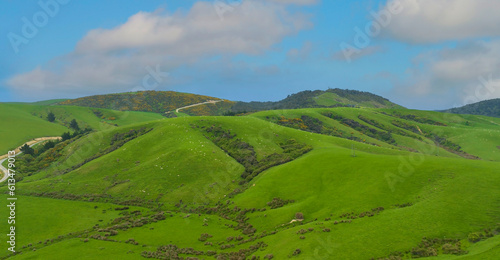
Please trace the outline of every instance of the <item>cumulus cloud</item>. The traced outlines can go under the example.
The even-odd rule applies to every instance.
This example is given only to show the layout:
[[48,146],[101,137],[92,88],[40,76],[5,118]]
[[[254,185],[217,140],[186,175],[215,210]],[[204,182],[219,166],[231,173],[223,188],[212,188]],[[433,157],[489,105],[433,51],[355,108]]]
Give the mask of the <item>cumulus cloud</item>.
[[[261,55],[285,38],[311,26],[307,16],[299,13],[289,11],[283,1],[276,0],[272,1],[248,0],[225,13],[222,20],[212,2],[196,2],[188,12],[177,11],[173,13],[151,12],[140,12],[132,16],[123,24],[111,29],[97,29],[89,31],[77,44],[74,52],[55,59],[50,63],[26,73],[14,76],[6,83],[15,91],[40,97],[41,93],[48,93],[65,91],[75,93],[100,93],[126,91],[141,83],[141,80],[159,63],[162,71],[171,71],[178,67],[192,64],[202,59],[221,55],[225,56],[238,55]],[[309,0],[295,0],[292,4],[310,4],[316,2]],[[164,79],[160,85],[168,84],[168,80]]]
[[390,2],[381,9],[387,11],[391,2],[400,3],[403,10],[401,13],[392,15],[389,23],[385,30],[385,34],[402,41],[418,44],[425,43],[433,43],[451,40],[459,40],[483,37],[489,37],[500,36],[500,17],[497,11],[500,10],[500,1],[484,0],[395,0]]
[[283,37],[306,27],[308,24],[304,17],[299,15],[295,17],[288,13],[283,5],[275,5],[252,1],[245,1],[232,11],[225,13],[223,21],[217,16],[212,3],[206,2],[197,2],[186,15],[180,12],[169,15],[141,12],[134,15],[123,25],[109,30],[103,29],[91,30],[78,44],[76,50],[80,52],[112,51],[136,48],[152,48],[163,54],[195,56],[206,54],[229,53],[240,53],[257,54],[268,49],[272,45],[280,41]]
[[[500,57],[500,40],[487,42],[483,41],[470,42],[462,44],[455,48],[450,48],[423,54],[416,58],[414,62],[414,66],[408,70],[408,79],[400,84],[396,84],[395,91],[398,100],[403,100],[409,104],[416,108],[426,108],[441,109],[460,106],[484,100],[496,98],[500,98],[500,60],[496,57]],[[431,102],[426,104],[427,100]]]

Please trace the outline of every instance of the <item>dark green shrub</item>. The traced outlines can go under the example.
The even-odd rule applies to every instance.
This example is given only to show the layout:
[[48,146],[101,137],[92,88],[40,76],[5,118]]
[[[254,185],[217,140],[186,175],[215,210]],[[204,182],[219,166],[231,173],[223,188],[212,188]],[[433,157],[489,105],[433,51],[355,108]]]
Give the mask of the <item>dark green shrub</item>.
[[204,242],[209,238],[213,237],[213,236],[207,233],[203,233],[205,234],[201,234],[200,238],[198,238],[199,241]]
[[483,236],[482,234],[478,232],[473,232],[475,233],[470,233],[468,236],[468,240],[473,243],[479,242],[482,238]]
[[55,115],[51,112],[49,112],[47,116],[47,120],[50,122],[54,122],[56,118],[55,119]]
[[446,243],[442,246],[442,250],[443,254],[447,254],[460,255],[465,254],[468,252],[461,249],[461,244],[462,243],[458,242],[454,244],[452,243]]
[[411,251],[412,257],[417,258],[424,257],[437,256],[437,250],[431,247],[429,248],[424,248],[418,247],[420,248],[413,248]]

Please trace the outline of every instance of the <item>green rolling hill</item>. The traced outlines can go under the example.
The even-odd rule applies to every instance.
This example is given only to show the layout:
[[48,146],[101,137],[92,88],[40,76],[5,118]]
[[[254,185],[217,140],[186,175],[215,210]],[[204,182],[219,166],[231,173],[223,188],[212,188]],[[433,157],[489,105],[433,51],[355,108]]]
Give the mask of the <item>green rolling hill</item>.
[[453,108],[448,110],[442,111],[445,112],[459,114],[464,114],[481,115],[493,117],[500,117],[500,99],[491,99],[493,100],[488,100],[479,102],[472,104],[466,105],[462,107],[457,108]]
[[231,108],[233,112],[244,111],[260,111],[265,110],[288,109],[308,108],[327,107],[353,107],[358,106],[372,108],[404,108],[384,98],[371,93],[353,90],[336,89],[329,89],[324,91],[320,90],[312,91],[304,91],[290,95],[286,98],[280,101],[274,102],[238,102]]
[[[18,254],[11,259],[81,258],[83,253],[86,259],[142,259],[147,258],[170,259],[256,259],[289,259],[406,259],[420,257],[432,259],[494,259],[500,252],[500,209],[499,205],[500,120],[492,117],[452,114],[394,108],[345,107],[269,110],[242,116],[165,118],[155,113],[129,112],[75,106],[10,104],[1,104],[3,110],[24,120],[26,125],[37,124],[41,128],[18,133],[10,137],[13,146],[32,136],[57,135],[68,130],[67,123],[74,118],[82,126],[92,127],[93,131],[62,142],[40,154],[18,156],[16,193],[19,197],[18,224]],[[45,118],[49,111],[56,115],[56,122],[50,123]],[[4,194],[9,188],[3,183],[0,189]],[[6,233],[8,225],[4,222],[0,227]],[[7,209],[1,208],[0,214],[7,216]],[[9,257],[9,251],[4,251],[0,257]]]
[[86,107],[112,109],[122,111],[138,111],[159,113],[163,114],[167,112],[171,112],[178,108],[213,100],[221,102],[213,104],[206,104],[199,107],[195,107],[183,110],[189,114],[199,116],[221,114],[232,106],[235,102],[207,96],[169,91],[141,91],[139,92],[119,93],[115,94],[99,95],[67,100],[57,103],[61,105],[80,106]]
[[[154,120],[165,118],[155,113],[133,112],[126,112],[103,109],[93,109],[84,107],[66,106],[51,106],[52,102],[45,102],[48,104],[42,105],[27,103],[0,103],[0,120],[6,127],[0,128],[0,155],[7,153],[7,151],[15,148],[30,140],[38,137],[55,136],[60,136],[63,132],[70,131],[69,126],[71,120],[75,118],[81,128],[89,127],[95,130],[102,130],[135,123]],[[57,119],[53,122],[49,122],[46,117],[51,111]]]
[[[353,90],[331,89],[324,91],[319,90],[313,91],[305,91],[293,94],[280,101],[272,102],[237,102],[206,96],[169,91],[147,91],[90,96],[81,98],[64,100],[59,102],[55,101],[46,101],[45,103],[49,105],[81,106],[86,107],[112,109],[122,111],[138,111],[160,113],[162,114],[167,113],[168,117],[188,116],[197,116],[232,115],[266,110],[285,109],[312,108],[327,107],[350,107],[387,108],[404,108],[384,98],[371,93]],[[196,106],[183,109],[182,112],[176,112],[175,109],[196,104],[201,104]],[[209,104],[202,104],[207,101],[217,101],[217,103]]]

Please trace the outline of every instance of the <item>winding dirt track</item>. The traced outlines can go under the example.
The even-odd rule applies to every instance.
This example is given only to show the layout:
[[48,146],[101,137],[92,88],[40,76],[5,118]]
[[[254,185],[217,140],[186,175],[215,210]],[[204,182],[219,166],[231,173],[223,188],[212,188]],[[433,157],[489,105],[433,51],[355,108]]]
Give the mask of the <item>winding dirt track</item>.
[[[27,142],[24,144],[15,149],[16,156],[17,155],[21,154],[20,148],[26,144],[30,146],[31,147],[39,143],[49,140],[59,140],[62,138],[60,137],[44,137],[40,138],[37,138]],[[0,170],[2,173],[2,178],[0,179],[0,183],[4,181],[8,178],[8,170],[3,166],[2,165],[4,161],[8,159],[8,153],[4,155],[0,156]]]
[[224,101],[222,100],[209,100],[209,101],[201,103],[191,105],[179,108],[176,109],[177,114],[179,111],[180,110],[188,108],[202,105],[207,104],[213,104]]

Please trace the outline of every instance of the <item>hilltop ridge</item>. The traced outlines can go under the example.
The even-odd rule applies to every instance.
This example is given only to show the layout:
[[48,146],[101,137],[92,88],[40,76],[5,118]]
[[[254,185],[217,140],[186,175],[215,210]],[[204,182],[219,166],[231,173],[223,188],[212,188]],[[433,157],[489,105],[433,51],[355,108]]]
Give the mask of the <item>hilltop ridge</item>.
[[387,99],[369,92],[365,92],[361,91],[335,88],[336,89],[318,90],[312,91],[308,90],[289,95],[285,99],[274,102],[238,102],[231,108],[234,110],[256,111],[280,109],[316,108],[335,107],[351,107],[360,106],[372,108],[403,108],[403,107],[392,102]]
[[[194,116],[198,116],[232,114],[244,112],[254,112],[266,110],[283,109],[314,108],[341,107],[354,107],[359,106],[373,108],[404,108],[380,96],[367,92],[335,88],[326,90],[308,90],[289,95],[282,100],[278,101],[259,102],[255,101],[251,102],[233,101],[226,100],[219,98],[201,95],[169,91],[149,91],[133,92],[91,96],[74,99],[70,99],[57,103],[60,105],[69,105],[111,109],[125,111],[137,111],[163,113],[176,110],[177,108],[190,106],[196,104],[207,103],[200,106],[194,106],[184,110],[183,113]],[[216,102],[206,102],[208,101],[218,101]]]
[[487,100],[471,104],[456,108],[449,109],[442,112],[444,112],[458,114],[462,114],[481,115],[495,117],[500,117],[500,99],[493,99],[491,100]]

